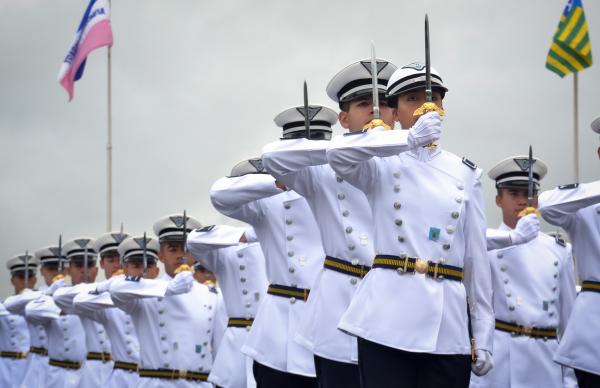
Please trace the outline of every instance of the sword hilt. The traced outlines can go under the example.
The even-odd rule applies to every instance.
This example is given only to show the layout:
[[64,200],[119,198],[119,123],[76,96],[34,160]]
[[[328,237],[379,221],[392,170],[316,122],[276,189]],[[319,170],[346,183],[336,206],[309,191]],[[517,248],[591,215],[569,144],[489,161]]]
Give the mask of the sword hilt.
[[441,116],[445,116],[445,114],[444,110],[432,102],[425,102],[422,106],[418,108],[414,111],[413,116],[421,116],[427,113],[435,111],[436,112]]
[[183,263],[178,266],[175,271],[175,274],[177,274],[181,272],[187,271],[189,272],[193,272],[193,271],[192,267],[185,263]]
[[541,217],[541,214],[538,209],[537,209],[533,207],[527,207],[520,212],[519,211],[518,217],[521,218],[529,214],[535,214],[539,217]]
[[368,130],[373,129],[377,127],[383,127],[385,131],[386,130],[391,130],[392,128],[381,119],[373,119],[363,127],[363,130]]

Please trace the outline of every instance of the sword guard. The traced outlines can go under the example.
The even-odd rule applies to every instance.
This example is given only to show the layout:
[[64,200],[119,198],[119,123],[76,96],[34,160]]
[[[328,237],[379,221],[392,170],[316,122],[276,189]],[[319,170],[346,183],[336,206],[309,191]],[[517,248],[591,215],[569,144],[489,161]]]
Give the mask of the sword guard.
[[53,282],[64,279],[67,277],[63,274],[58,274],[53,277],[52,282]]
[[421,116],[427,113],[435,111],[441,116],[444,116],[445,114],[444,110],[438,107],[435,103],[431,102],[425,102],[422,106],[418,108],[414,111],[413,116]]
[[124,275],[124,271],[123,269],[119,269],[115,271],[112,275],[112,277],[121,276],[119,275]]
[[391,130],[392,128],[381,119],[373,119],[363,127],[363,130],[368,130],[373,129],[377,127],[383,127],[385,131],[386,130]]
[[527,207],[521,211],[518,215],[519,218],[521,218],[529,214],[535,214],[539,217],[541,217],[541,214],[536,208],[532,207]]
[[175,271],[175,274],[177,274],[181,272],[187,271],[189,272],[193,272],[192,266],[191,268],[188,264],[181,264],[180,267],[179,265]]

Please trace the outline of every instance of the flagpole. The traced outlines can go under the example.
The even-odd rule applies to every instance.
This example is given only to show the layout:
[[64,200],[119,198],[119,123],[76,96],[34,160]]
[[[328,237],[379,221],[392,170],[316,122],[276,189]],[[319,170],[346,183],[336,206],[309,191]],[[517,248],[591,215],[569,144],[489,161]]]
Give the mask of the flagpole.
[[573,98],[574,106],[574,115],[573,119],[574,131],[574,166],[575,182],[579,183],[579,154],[578,117],[578,72],[574,72],[573,82],[573,86],[574,100]]
[[106,224],[107,232],[110,232],[112,228],[112,101],[111,97],[112,93],[111,54],[111,46],[108,46],[107,53],[107,64],[108,68],[107,75],[107,125],[107,160],[107,219]]

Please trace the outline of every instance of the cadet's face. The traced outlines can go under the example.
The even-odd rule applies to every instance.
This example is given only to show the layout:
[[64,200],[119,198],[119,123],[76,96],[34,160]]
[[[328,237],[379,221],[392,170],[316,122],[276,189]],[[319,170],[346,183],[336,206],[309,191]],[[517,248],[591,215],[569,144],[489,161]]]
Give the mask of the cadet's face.
[[54,269],[43,266],[42,266],[40,271],[46,285],[49,286],[53,283],[53,278],[57,275],[59,271]]
[[[84,282],[85,278],[85,267],[83,261],[71,261],[67,270],[68,275],[70,275],[71,279],[72,285],[76,285]],[[92,283],[95,281],[97,274],[98,269],[96,265],[95,261],[88,261],[88,269],[87,282]]]
[[193,274],[194,279],[198,282],[204,284],[205,282],[210,281],[214,283],[216,283],[216,279],[215,274],[211,272],[206,270],[195,270]]
[[[366,124],[367,124],[373,119],[373,104],[371,96],[367,96],[364,98],[355,100],[350,102],[348,112],[340,112],[339,117],[340,125],[351,132],[362,131]],[[388,106],[385,98],[382,94],[380,97],[380,114],[383,121],[391,127],[394,126],[393,110]]]
[[32,289],[34,288],[37,280],[36,276],[32,273],[29,273],[30,277],[28,279],[27,287],[26,287],[24,274],[16,274],[11,276],[11,282],[14,288],[16,294],[18,294],[26,288]]
[[[396,109],[393,109],[394,119],[400,123],[403,129],[409,129],[412,127],[419,117],[417,116],[413,116],[415,110],[421,106],[426,102],[426,96],[425,89],[423,88],[401,94],[398,98]],[[437,91],[432,91],[432,100],[438,107],[443,108],[441,94]]]
[[[183,264],[182,257],[184,253],[182,244],[162,243],[160,244],[159,257],[160,261],[164,264],[166,273],[171,277],[175,276],[175,271],[179,265]],[[194,259],[188,251],[187,257],[186,264],[193,266]]]
[[[519,219],[518,214],[527,207],[527,190],[507,188],[505,189],[501,189],[500,194],[496,196],[496,205],[502,209],[504,223],[510,227],[514,228]],[[535,193],[533,197],[532,206],[537,208],[537,193]]]
[[109,254],[111,255],[106,255],[101,258],[100,265],[102,269],[103,269],[105,273],[105,277],[108,279],[112,276],[114,272],[121,268],[120,258],[118,254]]
[[[125,275],[130,276],[143,276],[144,271],[142,262],[126,262],[123,267]],[[158,276],[159,272],[159,268],[154,264],[149,264],[147,270],[147,274],[144,278],[154,279]]]

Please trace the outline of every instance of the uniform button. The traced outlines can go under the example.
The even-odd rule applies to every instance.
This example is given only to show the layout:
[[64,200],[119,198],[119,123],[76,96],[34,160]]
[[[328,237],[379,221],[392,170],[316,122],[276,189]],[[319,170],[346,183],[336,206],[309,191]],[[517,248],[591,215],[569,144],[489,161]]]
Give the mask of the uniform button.
[[242,289],[242,294],[245,295],[249,294],[248,293],[248,290],[244,289],[243,291]]
[[201,354],[201,358],[205,358],[205,354]]
[[397,219],[396,218],[395,223],[397,226],[401,226],[403,222],[401,219]]
[[397,171],[393,173],[393,175],[395,178],[399,178],[401,174],[400,175],[400,171]]
[[126,331],[125,333],[126,335],[130,335],[130,331]]
[[398,240],[400,243],[404,243],[405,239],[403,236],[398,236]]
[[357,279],[353,277],[350,279],[350,283],[353,285],[356,285],[357,283]]
[[289,267],[289,271],[290,273],[294,273],[295,271],[296,270],[292,267]]
[[510,281],[506,278],[503,280],[504,284],[508,284],[509,282]]
[[338,193],[338,195],[337,196],[339,200],[344,200],[345,198],[345,194],[343,193]]
[[162,337],[161,335],[161,340],[165,341],[167,337],[163,335]]
[[400,185],[396,184],[395,186],[394,184],[394,192],[399,192],[400,190]]
[[355,258],[351,260],[351,264],[355,266],[359,264],[359,260],[356,258]]
[[457,211],[453,211],[451,214],[452,218],[454,219],[458,219],[460,215],[461,214]]
[[132,354],[132,351],[131,350],[127,350],[127,354],[130,355]]
[[500,270],[503,272],[507,271],[506,270],[506,266],[501,266]]
[[158,297],[157,300],[158,302],[162,302],[163,300],[163,298],[162,297]]
[[395,202],[394,205],[393,205],[396,210],[400,209],[401,207],[401,203],[399,202]]
[[509,290],[506,294],[506,297],[511,297],[512,294]]
[[558,264],[558,261],[554,261],[554,266],[558,266],[559,262]]
[[293,304],[296,302],[296,298],[295,297],[291,297],[290,299],[290,303]]
[[159,325],[160,327],[164,327],[165,325],[165,323],[164,322],[160,322]]
[[559,277],[558,276],[558,274],[556,273],[552,276],[555,278]]
[[162,350],[163,354],[167,354],[168,352],[168,350],[166,349],[164,349]]
[[289,234],[286,238],[288,241],[292,241],[294,238],[294,236],[290,235]]
[[291,283],[291,287],[297,288],[298,284],[296,283]]
[[450,244],[444,244],[443,247],[444,250],[449,250],[450,248]]
[[245,306],[246,308],[250,308],[251,307],[251,303],[246,303]]
[[455,201],[460,204],[461,202],[462,204],[463,198],[461,197],[457,197],[456,196]]
[[104,341],[102,340],[98,341],[101,343],[99,344],[104,344]]
[[455,229],[454,226],[450,225],[449,224],[446,228],[448,234],[450,234],[454,233]]
[[43,340],[47,339],[43,336],[40,336],[39,339],[43,341]]
[[164,312],[164,310],[159,310],[158,312],[159,314],[163,314]]
[[551,289],[554,291],[558,290],[557,289],[557,287],[555,286]]
[[286,202],[284,205],[285,210],[286,209],[290,209],[291,207],[291,205],[290,204]]
[[243,253],[242,252],[238,252],[237,254],[238,258],[242,258],[243,257]]
[[512,311],[516,310],[515,309],[515,306],[511,305],[510,307],[509,305],[509,310]]
[[596,207],[596,211],[599,215],[600,213],[600,206]]
[[553,304],[555,303],[555,300],[550,300],[550,303]]
[[355,245],[354,244],[350,244],[349,246],[348,244],[348,248],[349,250],[353,250],[355,249]]
[[286,219],[286,221],[285,221],[287,225],[290,225],[294,222],[290,219]]
[[456,186],[458,190],[464,190],[464,188],[463,184],[459,183],[456,185]]
[[169,363],[165,363],[163,364],[165,368],[167,368],[171,365]]
[[245,277],[241,277],[240,280],[240,282],[245,283],[246,282],[246,278]]
[[337,176],[336,177],[336,181],[339,183],[343,182],[343,179],[341,177]]
[[499,252],[497,253],[497,257],[501,259],[502,257],[503,259],[503,253]]
[[71,349],[67,347],[63,349],[65,350],[63,351],[67,352]]
[[67,331],[67,327],[63,327],[63,331],[67,332],[65,331]]
[[347,226],[349,227],[346,227],[345,232],[349,234],[352,233],[353,229],[351,226]]
[[549,316],[552,317],[554,314],[554,312],[549,312]]
[[287,255],[289,256],[287,257],[293,257],[294,255],[294,251],[288,251]]
[[239,268],[241,271],[245,270],[245,265],[240,265]]
[[349,211],[348,210],[344,210],[342,213],[343,216],[346,217],[349,215]]

